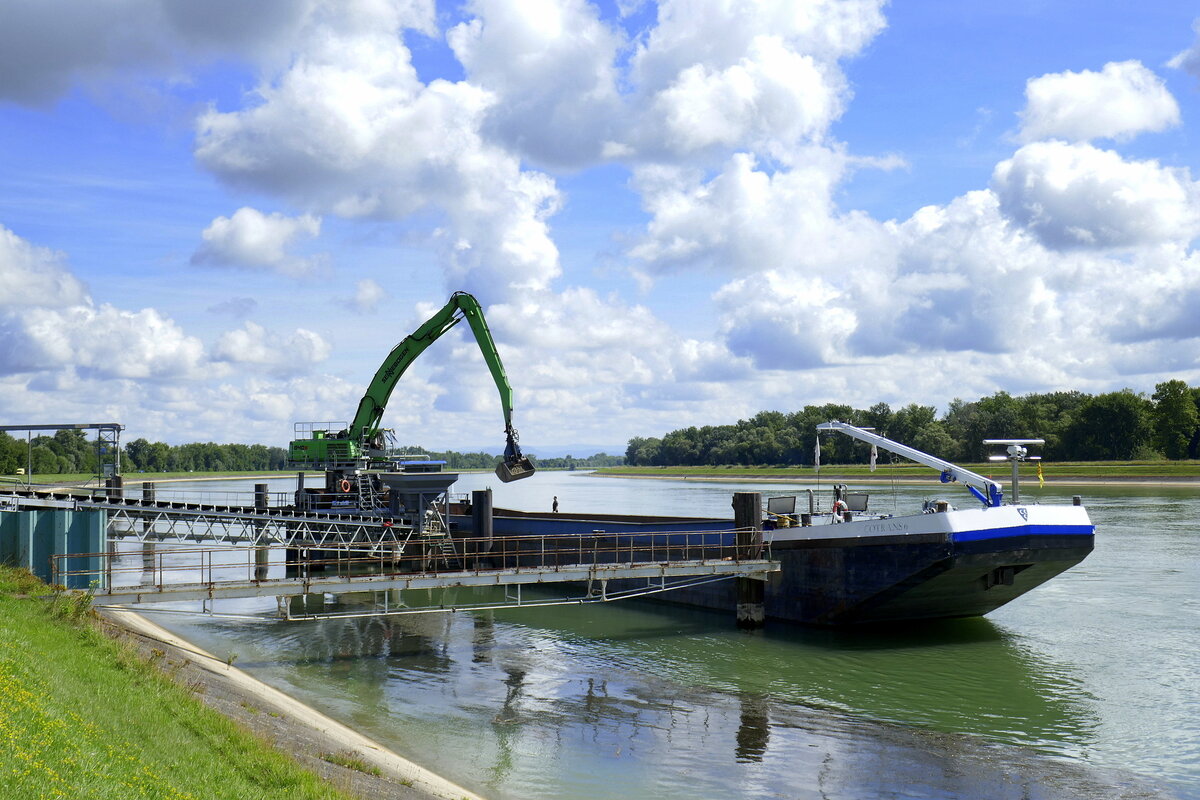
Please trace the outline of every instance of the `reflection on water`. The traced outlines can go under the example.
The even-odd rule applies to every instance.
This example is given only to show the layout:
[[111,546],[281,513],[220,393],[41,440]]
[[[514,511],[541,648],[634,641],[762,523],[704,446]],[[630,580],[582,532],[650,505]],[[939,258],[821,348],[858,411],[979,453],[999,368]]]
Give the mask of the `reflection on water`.
[[[616,606],[326,620],[262,627],[206,621],[191,633],[193,639],[221,641],[239,653],[238,665],[351,723],[364,732],[488,795],[499,797],[642,797],[652,784],[657,797],[692,797],[758,791],[808,797],[797,783],[797,763],[814,770],[818,786],[854,797],[1009,797],[979,791],[1021,764],[1019,786],[1040,788],[1066,780],[1110,791],[1095,778],[1016,750],[998,752],[936,731],[956,730],[1062,753],[1078,752],[1096,727],[1076,677],[1013,645],[1009,635],[983,619],[923,627],[915,632],[850,633],[794,630],[749,634],[722,624],[721,615],[670,607]],[[906,722],[905,728],[863,721],[863,717]],[[877,772],[883,762],[900,766],[899,776]]]
[[[755,634],[737,631],[726,615],[645,603],[265,624],[168,619],[170,627],[217,653],[235,652],[246,669],[459,783],[493,797],[1090,797],[1156,797],[1084,764],[1161,777],[1183,797],[1200,796],[1200,708],[1196,707],[1199,549],[1193,531],[1200,503],[1192,494],[1104,496],[1089,505],[1100,528],[1096,553],[1079,566],[988,618],[868,631],[813,630],[775,626]],[[600,484],[631,484],[605,492],[643,493],[642,509],[664,505],[675,492],[667,483],[605,480]],[[548,491],[573,504],[572,487],[591,482],[562,474],[524,491],[534,498]],[[690,506],[715,509],[736,487],[687,485]],[[901,489],[902,500],[920,499],[920,492]],[[1157,519],[1169,504],[1172,518]]]

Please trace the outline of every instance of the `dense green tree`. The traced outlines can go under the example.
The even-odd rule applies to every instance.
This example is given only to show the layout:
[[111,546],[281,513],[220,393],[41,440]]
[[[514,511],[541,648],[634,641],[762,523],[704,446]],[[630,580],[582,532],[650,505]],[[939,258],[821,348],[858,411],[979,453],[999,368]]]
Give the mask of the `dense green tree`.
[[[1189,447],[1188,457],[1192,459],[1200,458],[1200,427],[1193,434]],[[1193,400],[1197,408],[1198,414],[1200,414],[1200,387],[1196,387],[1191,389]]]
[[[1161,432],[1167,418],[1174,421],[1173,452],[1196,458],[1200,443],[1200,392],[1179,381],[1160,384],[1154,403],[1127,390],[1093,397],[1077,391],[1012,396],[1003,391],[970,403],[956,397],[940,420],[934,407],[911,404],[895,412],[884,402],[862,411],[840,404],[809,406],[788,413],[764,411],[730,425],[691,427],[665,433],[661,439],[634,437],[626,450],[626,464],[667,466],[696,464],[719,465],[812,464],[817,425],[830,419],[873,428],[888,437],[949,460],[980,462],[994,449],[982,444],[988,438],[1043,438],[1046,443],[1041,453],[1056,460],[1123,459],[1146,454],[1153,439],[1165,450]],[[822,464],[866,463],[870,447],[846,436],[822,436]]]
[[1092,397],[1083,405],[1078,416],[1064,434],[1065,445],[1074,458],[1089,460],[1128,460],[1143,452],[1150,441],[1152,432],[1150,403],[1143,397],[1127,389]]
[[37,444],[32,447],[31,455],[32,469],[34,474],[58,474],[59,470],[59,458],[47,444]]
[[889,405],[881,402],[874,405],[869,409],[861,413],[863,427],[872,428],[878,433],[886,436],[888,431],[892,430],[892,424],[893,413]]
[[650,438],[637,438],[630,440],[626,453],[626,463],[643,466],[652,466],[658,464],[660,440],[651,436]]
[[1042,438],[1046,441],[1041,453],[1048,459],[1062,460],[1069,457],[1064,451],[1063,434],[1070,426],[1089,397],[1082,392],[1071,391],[1042,394],[1032,394],[1018,399],[1021,403],[1021,416],[1025,430],[1029,431],[1032,438]]
[[1152,414],[1154,434],[1153,438],[1154,446],[1169,459],[1183,459],[1189,457],[1192,443],[1200,426],[1200,416],[1192,391],[1183,380],[1172,380],[1157,384],[1152,399],[1154,403]]
[[17,440],[5,432],[0,432],[0,474],[5,475],[15,474],[16,470],[26,465],[26,450],[25,443]]

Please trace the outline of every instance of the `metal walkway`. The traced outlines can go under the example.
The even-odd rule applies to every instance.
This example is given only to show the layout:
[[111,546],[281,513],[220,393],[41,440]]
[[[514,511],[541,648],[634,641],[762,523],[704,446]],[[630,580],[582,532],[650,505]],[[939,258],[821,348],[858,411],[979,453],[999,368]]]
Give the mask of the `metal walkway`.
[[[577,584],[587,588],[584,596],[556,602],[599,602],[665,591],[731,577],[763,578],[780,569],[757,531],[729,531],[551,534],[536,536],[465,537],[453,532],[422,531],[377,516],[331,511],[300,511],[283,506],[224,505],[98,495],[87,497],[63,491],[23,491],[0,496],[0,510],[59,508],[102,510],[107,513],[106,552],[52,554],[51,584],[92,585],[97,604],[129,604],[245,598],[464,587],[506,587],[517,590],[516,602],[499,605],[521,605],[520,586]],[[140,551],[120,548],[141,543]]]
[[[493,540],[494,552],[472,556],[450,554],[427,543],[410,543],[389,553],[357,554],[352,550],[320,551],[329,557],[317,558],[284,554],[279,548],[267,549],[269,559],[255,558],[262,547],[172,548],[155,552],[152,564],[121,564],[139,560],[137,554],[74,554],[54,557],[53,571],[59,584],[80,571],[66,568],[72,558],[110,559],[106,566],[114,585],[94,589],[94,601],[115,604],[350,593],[354,592],[575,583],[590,585],[599,599],[608,599],[608,581],[635,580],[660,592],[679,587],[679,580],[766,576],[780,567],[760,553],[739,558],[739,546],[703,544],[714,532],[692,534],[666,533],[619,537],[604,535],[577,537],[580,547],[545,549],[550,537],[515,537]],[[468,552],[489,544],[481,540],[457,538],[453,545]],[[255,578],[256,570],[267,569],[267,577]]]
[[269,506],[257,508],[252,504],[236,504],[127,497],[123,498],[108,497],[102,489],[89,493],[58,490],[12,490],[0,495],[0,510],[17,510],[37,507],[104,510],[108,516],[108,538],[112,540],[133,540],[145,542],[283,544],[296,539],[333,546],[396,540],[396,525],[383,517],[336,511],[299,511],[286,506]]

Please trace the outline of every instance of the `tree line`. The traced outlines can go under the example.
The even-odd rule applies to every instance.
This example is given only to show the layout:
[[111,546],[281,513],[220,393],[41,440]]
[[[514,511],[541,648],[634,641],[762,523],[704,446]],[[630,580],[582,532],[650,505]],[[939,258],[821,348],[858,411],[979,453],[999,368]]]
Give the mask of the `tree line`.
[[[261,445],[194,443],[174,445],[138,438],[124,446],[120,455],[123,473],[146,472],[210,472],[282,470],[288,468],[288,452],[284,448]],[[0,474],[12,475],[19,469],[32,468],[33,474],[97,474],[98,444],[95,438],[89,439],[83,430],[69,429],[27,440],[15,438],[0,431]],[[417,447],[403,449],[424,454],[432,459],[446,461],[449,470],[494,469],[502,458],[488,453],[430,452]],[[544,468],[578,469],[621,465],[624,461],[623,456],[598,453],[581,459],[570,455],[560,458],[534,459],[537,466]]]
[[[486,452],[461,453],[453,450],[440,452],[427,451],[419,447],[402,447],[402,452],[422,453],[431,459],[445,461],[449,470],[467,470],[471,469],[488,470],[494,469],[503,458]],[[538,468],[553,469],[588,469],[622,465],[625,461],[624,457],[600,452],[587,457],[575,457],[569,454],[564,457],[540,458],[533,454],[528,454]]]
[[[188,472],[259,471],[284,469],[287,465],[287,452],[284,448],[261,445],[202,443],[191,443],[174,446],[139,438],[124,446],[121,453],[122,472]],[[34,474],[97,474],[98,446],[95,438],[89,439],[81,429],[58,430],[53,436],[38,436],[27,442],[0,431],[0,474],[13,474],[19,469],[27,469],[31,466]]]
[[[1092,395],[1074,391],[1013,396],[1003,391],[970,403],[955,398],[940,418],[934,407],[912,404],[894,411],[884,402],[863,410],[840,404],[811,405],[795,412],[763,411],[736,424],[682,428],[657,437],[630,439],[625,456],[626,464],[644,466],[813,465],[816,425],[833,419],[872,429],[884,436],[948,460],[980,463],[991,453],[982,440],[989,438],[1043,438],[1046,442],[1040,451],[1046,458],[1059,461],[1186,459],[1200,458],[1200,390],[1178,379],[1159,383],[1150,397],[1128,390]],[[867,463],[870,446],[845,436],[824,436],[821,441],[821,463]]]

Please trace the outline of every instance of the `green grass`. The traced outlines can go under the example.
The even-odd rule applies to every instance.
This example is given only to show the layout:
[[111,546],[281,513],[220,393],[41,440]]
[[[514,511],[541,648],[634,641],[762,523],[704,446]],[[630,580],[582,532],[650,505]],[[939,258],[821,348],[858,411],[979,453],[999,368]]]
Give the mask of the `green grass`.
[[355,753],[351,752],[339,752],[337,753],[326,753],[321,755],[322,759],[330,763],[378,777],[382,775],[382,771],[378,767],[368,764],[362,757]]
[[[1042,466],[1046,480],[1074,478],[1113,479],[1157,479],[1200,478],[1200,461],[1070,462],[1044,462]],[[652,477],[657,476],[748,478],[789,478],[812,479],[818,476],[811,467],[799,466],[777,467],[612,467],[595,470],[600,474]],[[819,473],[822,480],[842,478],[872,478],[889,481],[892,477],[937,480],[937,473],[927,467],[906,462],[901,464],[881,464],[873,474],[867,465],[823,465]],[[986,462],[960,465],[968,469],[1000,480],[1011,474],[1009,463]],[[1021,467],[1021,476],[1036,479],[1036,462],[1025,462]]]
[[37,598],[49,591],[26,571],[0,566],[0,786],[5,800],[60,798],[205,800],[253,798],[346,798],[341,793],[201,703],[126,647],[102,634],[94,623],[86,598],[60,593],[53,602]]

